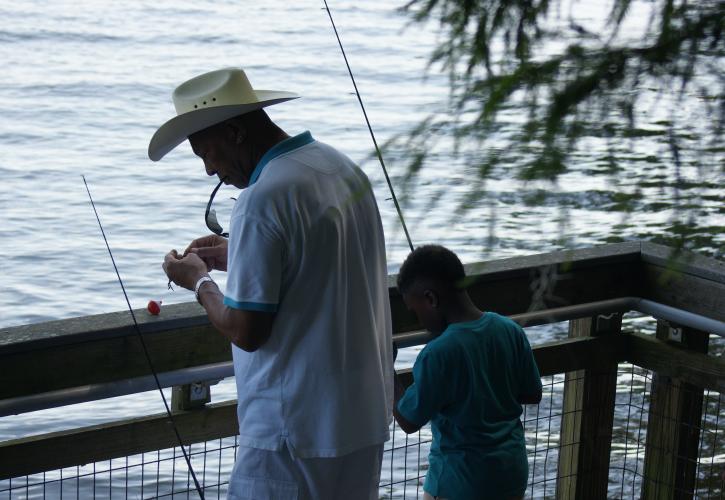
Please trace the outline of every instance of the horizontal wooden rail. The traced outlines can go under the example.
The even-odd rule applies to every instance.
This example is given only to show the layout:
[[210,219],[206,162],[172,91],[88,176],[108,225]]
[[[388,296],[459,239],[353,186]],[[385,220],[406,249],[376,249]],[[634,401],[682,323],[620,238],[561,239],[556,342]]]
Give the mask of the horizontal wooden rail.
[[[166,413],[128,419],[70,430],[38,435],[0,443],[0,480],[56,469],[170,448],[179,445]],[[185,444],[200,442],[236,435],[238,431],[235,400],[217,404],[210,404],[199,410],[174,412],[174,420]]]
[[725,359],[689,350],[679,346],[676,342],[664,341],[639,333],[631,333],[626,336],[628,344],[624,348],[625,360],[633,364],[650,370],[664,376],[675,377],[683,381],[702,388],[725,393]]
[[642,242],[640,276],[642,282],[643,298],[725,322],[725,262],[690,253],[683,252],[673,255],[671,249],[664,246]]
[[[54,469],[174,447],[177,443],[165,413],[65,431],[33,436],[0,443],[0,480]],[[570,339],[540,345],[533,348],[534,355],[542,376],[609,364],[623,359],[626,340],[623,335],[612,338],[599,337]],[[202,409],[175,413],[175,419],[185,443],[201,442],[237,435],[236,400],[223,403],[208,405]],[[408,384],[413,380],[409,370],[404,370],[400,373]]]
[[[82,386],[113,382],[148,375],[149,370],[129,314],[121,312],[23,326],[0,330],[0,400]],[[579,250],[508,259],[467,266],[470,281],[469,292],[477,304],[484,309],[510,315],[625,296],[637,296],[640,243],[627,243]],[[202,309],[195,302],[166,306],[160,316],[152,316],[143,310],[136,311],[154,367],[159,374],[189,367],[228,361],[231,357],[229,343],[210,326]],[[395,334],[421,329],[416,319],[405,307],[392,277],[389,291]]]
[[[14,398],[0,399],[0,416],[16,414],[119,396],[156,389],[156,379],[150,375],[97,384],[92,384]],[[608,300],[510,316],[515,321],[523,326],[532,325],[539,325],[581,318],[599,314],[621,313],[642,300],[631,298]],[[162,387],[167,387],[198,382],[217,381],[224,378],[233,376],[232,360],[224,362],[187,368],[172,372],[163,372],[158,374],[158,381]],[[407,347],[425,344],[431,339],[430,333],[424,331],[399,333],[393,336],[394,342],[400,347]]]

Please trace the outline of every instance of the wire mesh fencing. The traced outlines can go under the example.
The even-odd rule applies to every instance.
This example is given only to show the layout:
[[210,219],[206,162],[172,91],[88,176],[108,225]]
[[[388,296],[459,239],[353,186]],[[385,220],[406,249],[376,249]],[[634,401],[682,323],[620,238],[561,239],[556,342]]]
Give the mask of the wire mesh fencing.
[[[0,499],[63,498],[198,498],[181,450],[177,447],[158,451],[0,481]],[[666,456],[680,449],[659,449],[656,434],[678,425],[669,413],[657,413],[664,405],[652,402],[665,388],[679,383],[624,362],[617,368],[613,424],[611,428],[607,498],[639,498],[647,488],[652,496],[661,497],[669,492],[680,493],[677,484],[670,484],[649,473],[644,452]],[[562,443],[562,420],[568,415],[582,412],[586,403],[564,410],[565,385],[579,382],[579,371],[568,375],[560,374],[543,377],[543,398],[539,405],[526,406],[521,419],[524,428],[529,467],[529,479],[525,496],[533,498],[556,498],[557,488],[563,487],[566,473],[561,461],[567,446],[577,446],[577,442]],[[681,457],[685,473],[694,475],[694,498],[725,498],[725,422],[721,417],[725,408],[723,394],[698,390],[685,384],[679,386],[683,411],[698,404],[702,414],[698,424],[677,431],[696,446],[696,453]],[[397,499],[422,498],[424,481],[428,465],[427,459],[432,437],[428,425],[415,434],[407,435],[393,424],[390,440],[385,444],[379,494],[380,498]],[[189,449],[192,464],[204,489],[206,498],[225,498],[229,476],[236,457],[237,441],[235,436],[192,445]]]
[[[610,440],[607,498],[640,498],[648,487],[648,497],[663,498],[725,498],[725,424],[722,420],[725,403],[723,395],[713,391],[705,391],[673,381],[666,377],[658,377],[650,371],[624,362],[618,366],[613,419]],[[563,407],[564,384],[575,384],[579,378],[570,375],[567,381],[563,373],[544,378],[543,398],[539,406],[527,406],[522,416],[529,459],[529,480],[526,496],[533,498],[556,498],[557,488],[562,488],[566,473],[562,465],[561,421],[567,413]],[[667,419],[670,426],[692,427],[679,431],[680,441],[686,439],[682,435],[697,436],[693,455],[677,457],[683,462],[689,462],[689,467],[679,467],[694,475],[694,490],[680,488],[677,483],[661,481],[651,472],[658,464],[645,468],[648,429],[661,428],[663,419]],[[702,414],[698,425],[689,426],[661,411],[662,405],[652,405],[653,386],[658,384],[661,391],[675,383],[684,393],[680,397],[692,405],[700,404]],[[650,439],[648,460],[657,455],[671,456],[678,454],[678,447],[663,449]],[[567,411],[571,413],[580,413],[584,407],[579,406]],[[565,446],[575,446],[582,443],[572,442]]]
[[[78,499],[97,498],[102,499],[199,498],[181,448],[176,447],[161,450],[37,474],[0,482],[0,498],[25,499],[39,498],[62,499]],[[231,437],[190,445],[187,449],[191,463],[204,490],[206,498],[225,498],[229,475],[236,457],[237,437]]]

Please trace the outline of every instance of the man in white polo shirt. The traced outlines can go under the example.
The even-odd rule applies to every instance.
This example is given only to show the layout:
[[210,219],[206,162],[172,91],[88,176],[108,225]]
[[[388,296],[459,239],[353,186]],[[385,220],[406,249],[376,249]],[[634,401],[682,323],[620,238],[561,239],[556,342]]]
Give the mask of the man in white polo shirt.
[[[156,161],[188,137],[193,150],[203,160],[208,175],[217,175],[220,181],[244,189],[237,200],[230,220],[229,239],[214,234],[194,240],[182,255],[172,249],[162,264],[169,278],[181,286],[194,291],[216,329],[231,340],[238,394],[239,450],[230,482],[229,498],[377,499],[383,444],[388,438],[392,405],[392,375],[391,330],[384,237],[379,213],[367,176],[343,154],[313,138],[309,131],[291,138],[267,117],[264,107],[297,97],[293,94],[253,89],[241,69],[226,69],[201,75],[180,85],[172,94],[178,115],[157,131],[149,147],[149,157]],[[208,274],[212,268],[229,272],[224,295]],[[214,217],[207,220],[213,231],[223,234]]]

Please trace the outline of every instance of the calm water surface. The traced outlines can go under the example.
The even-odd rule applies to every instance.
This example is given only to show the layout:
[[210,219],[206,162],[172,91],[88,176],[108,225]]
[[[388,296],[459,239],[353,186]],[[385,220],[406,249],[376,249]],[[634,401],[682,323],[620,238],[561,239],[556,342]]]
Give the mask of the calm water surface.
[[[379,166],[371,157],[371,141],[325,11],[319,2],[103,1],[0,2],[0,60],[4,61],[0,87],[0,214],[0,263],[3,279],[0,289],[0,327],[121,310],[126,306],[88,200],[80,174],[87,178],[133,306],[142,308],[149,299],[163,297],[166,304],[193,300],[190,291],[168,292],[160,265],[164,254],[207,232],[203,219],[205,205],[214,184],[185,143],[159,163],[150,162],[145,152],[154,129],[174,114],[169,94],[175,85],[196,74],[225,66],[242,66],[256,88],[297,91],[304,99],[269,108],[270,116],[292,135],[309,129],[317,139],[334,145],[360,163],[373,182],[385,225],[390,271],[394,272],[409,251]],[[609,153],[600,138],[586,138],[587,156],[575,157],[575,168],[554,184],[525,184],[511,179],[503,167],[486,185],[486,196],[461,216],[453,216],[472,178],[473,171],[443,151],[406,194],[404,210],[414,243],[440,242],[454,249],[466,262],[515,256],[647,236],[668,235],[673,219],[673,174],[664,136],[655,134],[638,144],[624,144],[617,150],[625,167],[618,178],[595,176]],[[407,20],[394,10],[400,2],[335,0],[330,4],[379,143],[407,130],[430,112],[446,108],[447,78],[433,70],[423,82],[425,63],[437,37],[432,27],[405,28]],[[156,395],[150,394],[7,418],[0,420],[0,439],[100,422],[161,409]],[[694,249],[714,256],[723,256],[723,165],[704,168],[685,156],[681,175],[690,187],[680,193],[693,205]],[[634,197],[634,213],[620,210],[618,192],[632,190],[645,178],[653,180]],[[582,1],[581,20],[596,25],[602,14],[597,2]],[[556,325],[531,330],[532,343],[554,339],[565,327]],[[662,130],[654,99],[652,109],[642,117],[641,127]],[[218,195],[220,220],[231,210],[233,189]],[[215,400],[234,397],[232,383],[215,387]],[[406,173],[394,160],[388,164],[395,183]],[[701,117],[693,116],[685,124],[696,139]],[[401,355],[403,365],[413,362],[415,349]]]

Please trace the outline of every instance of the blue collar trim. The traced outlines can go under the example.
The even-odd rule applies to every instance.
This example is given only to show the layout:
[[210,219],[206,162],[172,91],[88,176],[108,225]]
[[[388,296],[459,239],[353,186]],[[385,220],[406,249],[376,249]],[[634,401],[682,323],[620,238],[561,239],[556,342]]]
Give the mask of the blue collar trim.
[[272,160],[277,157],[308,144],[314,142],[314,139],[309,131],[306,131],[293,137],[288,138],[282,141],[271,148],[264,154],[252,173],[249,184],[251,186],[256,182],[265,166]]

